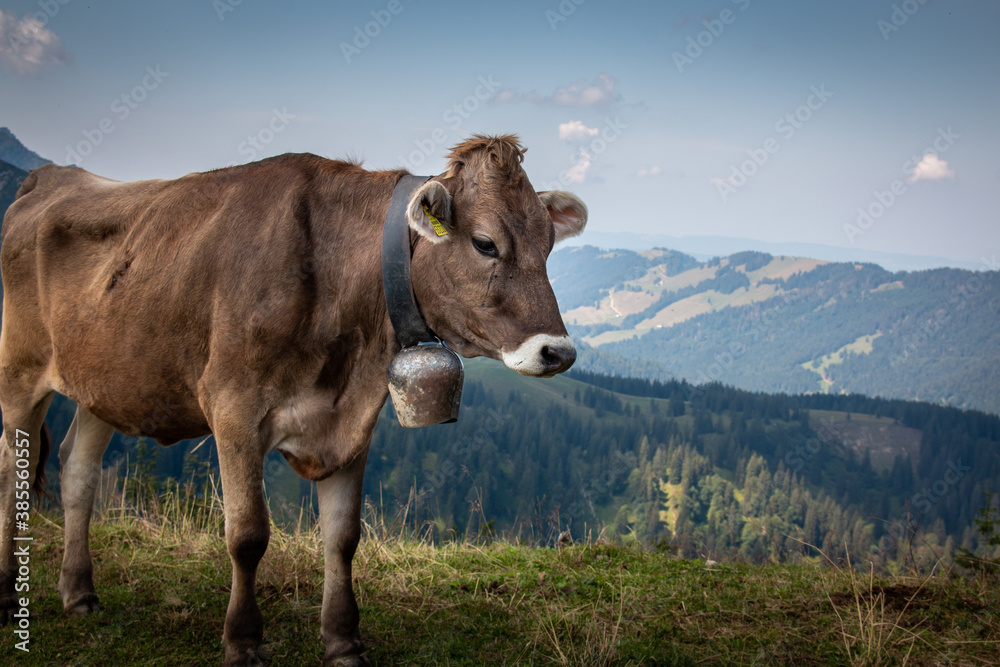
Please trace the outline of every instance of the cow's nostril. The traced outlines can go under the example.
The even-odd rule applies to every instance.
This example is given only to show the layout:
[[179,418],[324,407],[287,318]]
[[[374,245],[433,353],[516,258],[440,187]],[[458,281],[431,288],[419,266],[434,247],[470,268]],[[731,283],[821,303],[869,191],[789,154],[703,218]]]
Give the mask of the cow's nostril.
[[570,347],[550,346],[546,345],[541,349],[541,354],[546,371],[550,373],[561,373],[568,369],[575,361],[577,355],[574,347]]

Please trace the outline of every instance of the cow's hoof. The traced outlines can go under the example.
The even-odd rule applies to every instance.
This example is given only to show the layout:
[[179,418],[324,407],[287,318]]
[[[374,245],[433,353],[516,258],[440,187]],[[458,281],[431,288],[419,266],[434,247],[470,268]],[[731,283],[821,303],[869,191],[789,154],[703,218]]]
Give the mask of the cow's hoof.
[[231,650],[227,649],[223,667],[259,667],[265,664],[263,657],[258,648],[245,648],[237,650]]
[[95,613],[100,611],[98,596],[93,593],[88,593],[79,597],[68,604],[64,604],[64,613],[68,616],[83,616]]
[[327,660],[324,660],[323,667],[371,667],[371,664],[367,658],[363,655],[353,655],[351,656],[344,656]]

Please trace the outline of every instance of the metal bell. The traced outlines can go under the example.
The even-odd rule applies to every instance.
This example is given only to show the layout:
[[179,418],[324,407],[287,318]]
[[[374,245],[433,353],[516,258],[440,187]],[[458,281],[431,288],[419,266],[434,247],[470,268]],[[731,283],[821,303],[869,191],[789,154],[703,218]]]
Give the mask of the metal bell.
[[441,343],[423,343],[402,349],[392,360],[387,371],[388,386],[394,407],[401,426],[410,428],[426,426],[457,421],[464,378],[464,369],[460,356]]

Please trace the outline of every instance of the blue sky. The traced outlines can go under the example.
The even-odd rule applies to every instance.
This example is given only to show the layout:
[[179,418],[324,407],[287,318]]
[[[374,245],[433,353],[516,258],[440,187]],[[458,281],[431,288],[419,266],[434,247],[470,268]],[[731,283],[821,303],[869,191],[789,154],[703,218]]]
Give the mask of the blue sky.
[[524,166],[537,189],[556,186],[575,191],[589,204],[594,231],[744,237],[773,242],[805,242],[897,253],[936,255],[972,263],[1000,256],[1000,218],[997,213],[1000,91],[1000,3],[986,0],[869,1],[770,3],[753,0],[702,2],[439,2],[407,0],[338,3],[229,0],[100,2],[37,0],[0,2],[0,119],[31,149],[59,163],[75,162],[98,174],[122,180],[176,176],[290,151],[361,157],[370,168],[410,167],[415,173],[439,173],[449,147],[471,133],[518,133],[529,148]]

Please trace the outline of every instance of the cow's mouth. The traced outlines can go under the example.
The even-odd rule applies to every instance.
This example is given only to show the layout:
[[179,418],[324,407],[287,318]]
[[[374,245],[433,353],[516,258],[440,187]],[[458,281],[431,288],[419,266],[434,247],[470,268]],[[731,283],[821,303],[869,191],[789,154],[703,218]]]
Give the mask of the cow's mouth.
[[486,341],[472,333],[467,331],[461,334],[449,329],[438,332],[438,336],[444,341],[446,345],[462,356],[468,358],[483,356],[495,359],[501,360],[501,353]]

